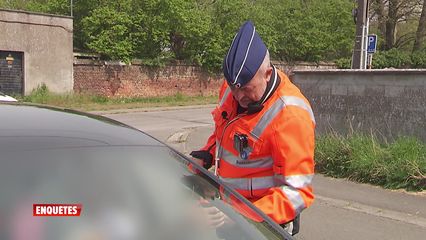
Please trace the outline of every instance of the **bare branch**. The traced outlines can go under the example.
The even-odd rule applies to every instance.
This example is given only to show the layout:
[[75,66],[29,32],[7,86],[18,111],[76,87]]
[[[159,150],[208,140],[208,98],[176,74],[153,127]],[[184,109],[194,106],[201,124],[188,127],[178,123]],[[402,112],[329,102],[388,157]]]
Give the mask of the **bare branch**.
[[414,32],[410,32],[408,33],[407,33],[399,37],[396,41],[394,45],[394,46],[398,48],[399,47],[404,45],[411,41],[415,40],[415,34]]

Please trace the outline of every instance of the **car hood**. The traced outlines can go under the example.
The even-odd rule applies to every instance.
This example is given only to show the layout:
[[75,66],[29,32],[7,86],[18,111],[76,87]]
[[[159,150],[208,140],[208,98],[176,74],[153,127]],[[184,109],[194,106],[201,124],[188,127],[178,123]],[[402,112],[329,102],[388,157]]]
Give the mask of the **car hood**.
[[80,142],[79,146],[120,145],[134,145],[165,146],[163,144],[152,137],[136,129],[111,119],[95,115],[72,110],[36,105],[5,103],[1,103],[0,106],[0,139],[10,142],[18,138],[27,137],[27,139],[36,138],[45,139],[48,143],[50,138],[52,142],[64,142],[73,143]]

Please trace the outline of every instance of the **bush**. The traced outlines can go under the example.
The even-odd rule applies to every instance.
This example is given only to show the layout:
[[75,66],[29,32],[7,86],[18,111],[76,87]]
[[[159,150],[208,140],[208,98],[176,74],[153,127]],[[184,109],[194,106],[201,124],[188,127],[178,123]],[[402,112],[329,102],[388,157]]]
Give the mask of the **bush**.
[[408,190],[426,190],[426,144],[414,138],[402,137],[391,143],[384,144],[379,142],[375,137],[358,134],[347,136],[340,136],[333,134],[319,137],[317,141],[315,153],[317,171],[333,177],[346,177],[352,180],[379,185],[392,189],[404,188]]
[[387,68],[408,68],[412,65],[411,60],[410,54],[406,52],[396,49],[391,49],[391,50],[379,52],[373,55],[372,68],[378,69]]
[[[414,52],[413,54],[396,49],[390,49],[392,50],[378,52],[375,54],[373,56],[372,68],[376,69],[391,68],[426,68],[426,49],[421,51]],[[335,59],[335,63],[339,69],[351,69],[351,58],[341,58],[336,60]]]
[[414,52],[411,56],[412,67],[415,68],[426,68],[426,49],[422,50],[424,51],[418,51]]
[[352,62],[351,58],[342,58],[337,60],[336,59],[335,63],[339,69],[350,69],[351,67],[351,62]]

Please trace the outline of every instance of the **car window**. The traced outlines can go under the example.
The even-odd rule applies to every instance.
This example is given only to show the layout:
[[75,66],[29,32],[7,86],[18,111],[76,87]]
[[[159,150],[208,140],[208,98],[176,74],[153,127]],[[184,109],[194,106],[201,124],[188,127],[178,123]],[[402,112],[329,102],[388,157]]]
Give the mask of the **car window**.
[[[229,191],[220,188],[216,182],[204,175],[195,175],[188,171],[186,166],[187,160],[177,153],[165,147],[152,146],[140,147],[75,147],[63,149],[53,149],[18,151],[14,148],[10,151],[3,151],[0,157],[0,214],[0,239],[189,239],[282,239],[282,235],[265,221],[255,221],[256,213]],[[81,217],[33,217],[33,204],[53,204],[82,204]],[[207,223],[204,208],[215,207],[229,217],[230,223],[216,229],[210,227]]]

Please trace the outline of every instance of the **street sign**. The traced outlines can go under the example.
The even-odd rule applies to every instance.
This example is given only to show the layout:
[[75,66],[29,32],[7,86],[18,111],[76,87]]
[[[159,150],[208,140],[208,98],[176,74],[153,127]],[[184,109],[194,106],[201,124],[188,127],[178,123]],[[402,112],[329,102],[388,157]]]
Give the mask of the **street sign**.
[[373,34],[372,35],[368,35],[367,44],[367,53],[374,53],[376,52],[377,42],[377,35]]

